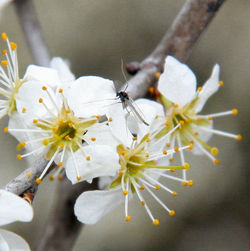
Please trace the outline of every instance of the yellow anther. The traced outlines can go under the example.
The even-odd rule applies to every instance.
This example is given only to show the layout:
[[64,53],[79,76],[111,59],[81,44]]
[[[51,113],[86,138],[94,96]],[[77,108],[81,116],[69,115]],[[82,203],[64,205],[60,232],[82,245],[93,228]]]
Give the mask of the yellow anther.
[[39,120],[35,119],[34,118],[33,123],[37,123],[38,121]]
[[92,141],[96,141],[96,138],[94,137],[91,138]]
[[125,151],[121,151],[121,155],[125,156],[123,155],[125,155]]
[[58,164],[59,167],[63,166],[63,162],[61,160]]
[[219,81],[219,85],[222,86],[224,85],[224,82],[223,81]]
[[74,124],[71,122],[67,124],[69,125],[68,126],[71,128],[72,128]]
[[212,155],[216,156],[219,152],[218,148],[214,147],[211,149],[211,151]]
[[37,178],[36,181],[37,184],[40,184],[42,180],[39,178]]
[[193,144],[191,142],[188,148],[188,149],[192,150],[193,148]]
[[163,154],[166,155],[167,155],[167,151],[165,150],[163,150]]
[[67,135],[63,138],[68,141],[71,139],[69,135]]
[[173,108],[178,108],[180,106],[177,104],[172,105],[175,107]]
[[151,95],[154,94],[154,87],[150,87],[148,90]]
[[176,170],[175,169],[171,169],[170,172],[175,172]]
[[13,42],[10,42],[10,46],[12,51],[13,51],[17,49],[17,44]]
[[64,176],[60,175],[59,174],[58,179],[60,181],[64,179]]
[[8,130],[9,132],[8,127],[5,127],[3,130],[4,132],[8,132]]
[[17,147],[18,149],[19,150],[20,150],[26,146],[26,142],[23,142],[19,143]]
[[51,181],[53,181],[54,180],[54,176],[50,176],[49,179]]
[[153,222],[154,225],[156,226],[160,224],[159,220],[157,219],[156,218]]
[[30,173],[28,173],[27,176],[29,178],[33,175]]
[[49,140],[48,139],[44,139],[42,142],[42,143],[44,146],[48,146],[49,142]]
[[158,185],[156,185],[155,188],[157,190],[159,190],[161,187]]
[[137,137],[133,137],[132,140],[136,141],[137,139]]
[[161,72],[157,72],[155,75],[156,78],[159,78],[161,76]]
[[[65,144],[64,146],[64,143],[60,143],[59,146],[62,148],[64,148]],[[55,135],[53,136],[58,136],[56,135]]]
[[100,119],[100,115],[97,115],[96,117],[99,121]]
[[77,180],[80,181],[82,178],[83,177],[77,176]]
[[57,128],[58,129],[55,125],[54,127],[52,127],[53,132],[57,132]]
[[150,142],[151,140],[152,139],[148,138],[147,137],[146,142]]
[[125,196],[129,193],[128,192],[127,190],[124,190],[123,193]]
[[1,63],[3,66],[8,66],[8,61],[6,60],[2,60]]
[[5,50],[2,50],[2,54],[5,55],[7,54],[7,50],[3,49]]
[[145,201],[141,201],[141,205],[144,206],[145,205]]
[[22,158],[22,157],[19,153],[17,156],[18,161],[19,160],[23,159]]
[[173,196],[177,196],[178,195],[177,192],[174,191],[172,194]]
[[1,35],[2,39],[6,41],[8,38],[7,34],[6,33],[2,33]]
[[140,188],[138,188],[142,191],[146,189],[145,188],[144,186],[140,186]]
[[142,162],[141,167],[145,167],[145,165],[147,164],[143,163]]
[[169,213],[170,216],[174,216],[175,215],[175,211],[173,210],[172,209]]
[[170,126],[170,122],[168,121],[166,121],[165,124],[166,126]]
[[187,163],[185,163],[184,166],[185,169],[188,170],[190,169],[190,165]]
[[193,180],[189,180],[188,182],[188,186],[193,186],[194,183]]
[[43,99],[41,98],[39,98],[39,103],[42,103],[43,101]]
[[181,127],[182,126],[183,126],[185,122],[182,120],[180,122]]
[[90,161],[91,157],[90,159],[90,156],[87,156],[86,159],[88,161]]
[[159,115],[157,115],[156,114],[155,119],[158,119],[159,117]]
[[150,156],[149,153],[146,153],[145,156],[146,157],[148,158]]
[[121,177],[123,175],[123,171],[119,171],[119,176]]
[[219,164],[219,160],[217,159],[215,159],[214,162],[214,164]]
[[169,158],[169,161],[172,162],[173,162],[173,158]]
[[232,112],[233,115],[237,115],[238,114],[238,110],[237,109],[233,109]]
[[125,221],[126,219],[126,223],[127,222],[131,220],[131,217],[130,216],[126,216]]
[[202,87],[198,87],[198,89],[197,89],[199,92],[202,91]]
[[197,132],[193,133],[197,136],[200,134]]
[[44,86],[43,85],[42,90],[46,91],[48,89],[46,88],[48,87]]
[[166,146],[169,147],[170,147],[170,143],[167,143]]
[[179,148],[178,147],[174,147],[174,151],[177,152],[179,151]]
[[26,112],[26,108],[23,108],[22,111],[22,113],[25,113]]
[[113,120],[113,118],[111,117],[107,120],[110,122],[114,121]]
[[188,183],[183,181],[182,184],[183,186],[187,186]]
[[242,140],[242,136],[241,135],[237,135],[236,140],[241,141]]
[[213,117],[208,117],[208,121],[209,119],[210,121],[213,120]]
[[59,93],[63,93],[63,89],[60,88],[59,91]]

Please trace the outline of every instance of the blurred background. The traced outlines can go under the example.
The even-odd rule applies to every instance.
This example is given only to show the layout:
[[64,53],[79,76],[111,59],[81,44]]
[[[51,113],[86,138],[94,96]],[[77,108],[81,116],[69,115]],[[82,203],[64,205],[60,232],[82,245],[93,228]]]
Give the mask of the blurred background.
[[[149,201],[153,214],[161,220],[158,227],[153,226],[145,211],[135,198],[129,204],[129,209],[132,220],[128,223],[124,223],[124,205],[122,205],[95,225],[84,227],[74,247],[73,251],[90,250],[169,250],[173,251],[192,250],[234,251],[249,250],[249,181],[249,123],[250,111],[249,107],[250,87],[250,0],[234,1],[227,0],[193,51],[187,63],[196,74],[200,85],[208,78],[215,63],[221,64],[221,78],[224,82],[224,87],[210,99],[203,113],[212,113],[236,108],[240,111],[236,117],[232,116],[216,119],[214,124],[217,129],[243,135],[243,141],[239,142],[231,139],[218,136],[213,137],[209,144],[219,148],[220,165],[215,166],[205,157],[196,157],[188,156],[188,162],[193,164],[188,176],[194,180],[194,187],[185,187],[168,181],[164,183],[180,194],[176,198],[164,192],[160,196],[170,209],[175,209],[177,216],[171,217],[157,204]],[[140,61],[152,51],[170,25],[185,1],[159,0],[98,0],[76,0],[72,1],[62,0],[35,0],[35,5],[47,43],[53,56],[59,56],[70,60],[72,72],[77,76],[84,75],[96,75],[125,82],[121,70],[121,57],[125,63],[132,61]],[[35,215],[32,223],[16,223],[6,227],[23,236],[34,250],[45,229],[45,224],[53,207],[53,203],[57,194],[55,194],[56,182],[46,181],[41,184],[34,203]],[[7,118],[0,122],[0,188],[20,173],[26,166],[25,160],[16,161],[16,141],[10,135],[4,134],[2,129],[7,125]],[[14,6],[11,4],[1,13],[0,32],[7,32],[10,38],[18,44],[19,65],[22,73],[32,61],[30,53],[16,15]],[[5,45],[1,41],[0,48]]]

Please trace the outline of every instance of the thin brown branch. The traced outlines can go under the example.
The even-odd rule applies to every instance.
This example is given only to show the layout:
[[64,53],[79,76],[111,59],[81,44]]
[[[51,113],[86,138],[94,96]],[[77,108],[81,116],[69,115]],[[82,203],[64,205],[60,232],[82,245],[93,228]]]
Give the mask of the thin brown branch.
[[85,183],[80,183],[73,185],[66,179],[62,180],[64,181],[59,182],[57,190],[57,200],[55,203],[55,207],[51,219],[44,232],[45,233],[40,242],[37,251],[59,251],[67,251],[72,250],[75,243],[77,237],[83,225],[78,221],[74,215],[74,206],[76,198],[84,191],[97,189],[97,179],[93,180],[92,184]]
[[38,20],[32,0],[15,0],[14,2],[19,19],[27,40],[28,45],[31,51],[32,56],[35,63],[42,66],[48,66],[50,61],[50,54],[47,46],[43,37],[41,27]]
[[134,73],[138,70],[137,74],[128,81],[128,86],[127,90],[134,99],[142,97],[146,95],[148,88],[156,82],[155,74],[162,71],[165,57],[168,55],[172,55],[184,63],[186,61],[201,35],[209,24],[221,6],[226,0],[187,0],[171,26],[160,42],[151,54],[139,65],[134,62],[126,68]]

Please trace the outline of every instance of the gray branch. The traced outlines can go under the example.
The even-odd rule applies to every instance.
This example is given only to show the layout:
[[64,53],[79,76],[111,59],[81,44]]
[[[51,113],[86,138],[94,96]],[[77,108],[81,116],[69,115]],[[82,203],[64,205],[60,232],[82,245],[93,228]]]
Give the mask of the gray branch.
[[160,42],[151,54],[147,57],[139,64],[134,62],[128,65],[127,69],[131,68],[131,72],[135,72],[138,71],[136,75],[127,82],[128,86],[127,91],[133,99],[144,97],[147,92],[149,87],[153,85],[157,80],[155,74],[158,72],[162,72],[164,60],[167,55],[171,55],[183,62],[186,61],[199,38],[211,21],[220,7],[226,0],[187,0],[171,26]]
[[48,66],[51,58],[48,48],[44,39],[42,31],[35,11],[32,0],[15,0],[14,2],[18,16],[24,32],[29,47],[31,51],[31,54],[35,63],[42,66]]

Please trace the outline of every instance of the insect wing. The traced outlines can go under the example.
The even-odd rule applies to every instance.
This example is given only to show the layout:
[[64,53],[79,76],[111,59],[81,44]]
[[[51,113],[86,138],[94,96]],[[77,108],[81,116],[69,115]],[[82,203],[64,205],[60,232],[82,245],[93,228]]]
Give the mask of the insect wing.
[[143,113],[138,106],[133,100],[133,99],[129,97],[129,99],[125,101],[125,105],[127,105],[131,110],[135,117],[140,118],[138,119],[146,125],[149,126],[149,124],[145,121]]

